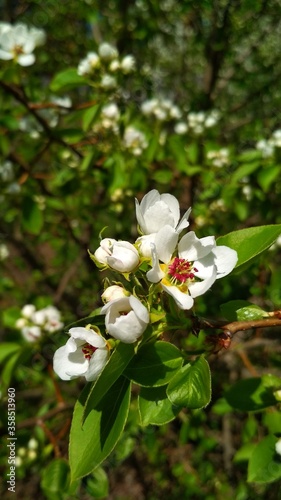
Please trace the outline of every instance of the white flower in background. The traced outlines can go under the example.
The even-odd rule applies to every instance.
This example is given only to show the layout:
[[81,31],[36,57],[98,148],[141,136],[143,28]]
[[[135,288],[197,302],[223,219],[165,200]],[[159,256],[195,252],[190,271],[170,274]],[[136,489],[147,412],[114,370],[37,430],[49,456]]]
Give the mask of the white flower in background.
[[54,354],[53,367],[56,374],[63,380],[70,380],[81,376],[85,377],[87,381],[95,381],[103,369],[109,357],[109,353],[106,341],[96,332],[92,329],[81,327],[74,327],[69,330],[70,337],[65,346],[60,347]]
[[21,331],[24,338],[29,342],[34,342],[40,338],[42,333],[42,331],[40,327],[38,326],[32,325],[34,326],[24,326]]
[[260,139],[256,144],[256,149],[261,152],[262,156],[265,158],[271,157],[273,155],[274,151],[274,146],[271,142],[264,139]]
[[52,102],[62,108],[66,108],[67,109],[71,108],[72,104],[72,101],[70,97],[66,96],[62,97],[54,96],[51,98],[51,102]]
[[91,52],[87,54],[86,58],[80,61],[77,71],[78,75],[83,76],[87,75],[91,73],[97,68],[99,67],[100,63],[100,59],[98,55],[94,52]]
[[3,261],[9,257],[9,250],[6,244],[2,243],[1,245],[0,243],[0,261]]
[[35,47],[45,42],[45,35],[44,31],[33,28],[29,29],[25,24],[17,24],[9,28],[6,26],[0,30],[0,59],[5,60],[13,60],[22,66],[29,66],[35,63],[35,57],[33,53]]
[[188,131],[188,127],[187,123],[183,122],[179,122],[175,125],[174,129],[175,133],[179,135],[183,135]]
[[213,166],[218,167],[216,168],[221,168],[229,164],[230,159],[229,156],[229,150],[226,148],[221,148],[221,149],[214,151],[209,151],[207,154],[207,159],[211,160]]
[[127,296],[127,293],[122,286],[117,285],[114,285],[107,287],[101,296],[103,302],[107,303],[107,302]]
[[101,111],[101,122],[103,127],[106,128],[115,128],[118,121],[120,117],[120,112],[118,107],[116,103],[112,102],[103,107]]
[[102,77],[100,84],[101,87],[107,90],[108,89],[112,89],[116,87],[117,83],[116,79],[112,76],[108,74],[104,74]]
[[112,72],[115,72],[119,70],[120,68],[120,61],[119,63],[118,59],[114,59],[113,62],[112,60],[109,66],[109,70]]
[[136,204],[136,217],[141,230],[146,235],[156,233],[165,226],[170,226],[178,233],[180,232],[189,225],[188,219],[191,209],[187,210],[180,221],[180,209],[178,200],[174,196],[167,193],[160,195],[158,191],[154,189],[147,193],[143,198],[140,204],[137,199],[135,200]]
[[16,328],[20,329],[22,334],[27,341],[32,342],[36,341],[42,335],[48,333],[52,333],[59,330],[63,327],[60,311],[55,307],[51,305],[41,309],[37,310],[33,304],[26,304],[21,311],[21,317],[17,320],[15,324]]
[[120,69],[126,74],[131,72],[134,71],[136,62],[134,57],[131,55],[126,55],[121,61],[120,65]]
[[11,182],[14,178],[14,168],[13,164],[9,161],[5,161],[5,162],[0,164],[0,177],[3,182]]
[[107,331],[112,337],[125,343],[134,343],[144,332],[149,322],[149,314],[147,308],[143,305],[139,299],[138,299],[132,295],[129,297],[124,297],[108,302],[101,310],[101,314],[105,314],[105,323]]
[[[230,248],[225,246],[216,246],[215,238],[211,236],[199,239],[196,237],[195,233],[191,231],[182,237],[178,245],[178,257],[168,259],[168,255],[163,264],[159,264],[159,257],[155,245],[152,244],[152,269],[147,272],[147,279],[151,282],[156,283],[161,282],[162,289],[172,296],[180,309],[188,309],[192,308],[194,302],[194,298],[203,294],[211,287],[215,280],[224,277],[232,271],[237,262],[237,252]],[[165,242],[163,238],[163,246]]]
[[134,127],[133,126],[129,126],[127,127],[126,127],[124,132],[123,143],[126,149],[127,149],[131,150],[132,154],[136,156],[140,156],[142,154],[143,150],[147,148],[148,144],[145,135]]
[[179,108],[169,99],[154,98],[143,102],[141,106],[141,110],[145,116],[154,116],[157,120],[162,121],[177,119],[181,118],[181,112]]
[[100,58],[105,60],[108,61],[112,60],[117,58],[119,54],[117,49],[115,47],[108,43],[105,42],[99,45],[98,51]]
[[281,437],[275,444],[275,450],[278,455],[281,455]]
[[274,146],[280,148],[281,146],[281,129],[278,129],[273,132],[271,137],[270,139],[270,143]]
[[117,241],[114,239],[106,238],[100,241],[100,247],[94,252],[94,257],[99,264],[106,265],[117,271],[124,273],[130,272],[134,270],[139,264],[140,260],[138,252],[134,246],[130,243],[126,241]]
[[21,313],[24,318],[30,319],[35,312],[36,310],[35,306],[32,304],[27,304],[22,308]]
[[0,22],[0,35],[8,31],[12,28],[12,25],[10,23],[4,22]]

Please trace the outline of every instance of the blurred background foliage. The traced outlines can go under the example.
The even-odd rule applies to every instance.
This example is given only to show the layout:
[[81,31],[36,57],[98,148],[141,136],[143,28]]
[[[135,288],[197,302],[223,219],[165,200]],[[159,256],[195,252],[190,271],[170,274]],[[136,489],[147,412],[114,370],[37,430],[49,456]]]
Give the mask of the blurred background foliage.
[[[90,260],[87,251],[98,248],[99,232],[105,227],[104,236],[132,241],[136,239],[134,200],[153,188],[173,194],[179,199],[182,211],[192,205],[191,226],[201,236],[220,235],[249,226],[281,223],[280,207],[281,135],[280,111],[281,99],[281,60],[280,56],[281,0],[229,0],[99,1],[7,0],[0,3],[1,20],[10,23],[22,23],[45,30],[47,42],[36,50],[36,63],[27,69],[3,60],[0,66],[0,197],[1,209],[0,232],[2,341],[25,344],[15,325],[24,304],[35,304],[38,309],[52,303],[60,310],[65,325],[86,316],[101,303],[102,276]],[[79,498],[138,499],[154,500],[164,494],[166,499],[189,498],[249,500],[259,498],[277,499],[281,484],[246,483],[247,463],[254,445],[272,429],[281,432],[280,414],[274,410],[247,414],[232,410],[223,397],[224,391],[240,378],[271,373],[280,374],[280,338],[276,329],[265,333],[259,331],[237,337],[229,351],[210,356],[213,379],[213,403],[203,412],[182,412],[174,422],[158,428],[137,428],[137,414],[133,412],[124,436],[103,469],[97,471],[80,485]],[[66,467],[67,439],[71,409],[84,383],[56,383],[49,370],[53,353],[61,336],[42,338],[40,349],[28,346],[25,359],[15,358],[3,375],[17,388],[17,407],[21,447],[26,450],[31,436],[37,439],[36,460],[25,459],[18,469],[18,494],[23,498],[76,498],[76,493],[60,483],[52,491],[48,479],[51,467]],[[281,307],[279,242],[269,252],[258,258],[245,272],[214,285],[213,292],[197,302],[196,314],[221,319],[220,304],[235,299],[249,300],[270,311]],[[135,58],[134,68],[112,69],[108,61],[90,74],[77,74],[77,67],[89,52],[97,52],[105,41],[117,48],[119,62],[129,54]],[[185,347],[197,349],[203,341],[183,332],[178,341]],[[67,405],[62,413],[56,410],[63,397]],[[38,414],[50,417],[38,425]],[[102,78],[109,75],[115,80],[108,83]]]

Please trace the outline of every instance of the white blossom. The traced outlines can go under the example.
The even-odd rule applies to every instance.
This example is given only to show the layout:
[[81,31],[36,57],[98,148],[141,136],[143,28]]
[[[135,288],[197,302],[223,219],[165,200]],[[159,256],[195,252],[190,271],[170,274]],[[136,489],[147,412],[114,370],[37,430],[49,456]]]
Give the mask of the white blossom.
[[275,450],[278,455],[281,455],[281,437],[275,444]]
[[[160,258],[166,265],[160,265],[159,260],[159,256],[155,245],[152,243],[152,268],[147,273],[147,279],[154,284],[160,282],[163,290],[172,296],[180,309],[188,309],[192,308],[195,297],[202,295],[211,287],[215,280],[223,277],[230,273],[236,265],[238,257],[236,251],[226,246],[216,246],[215,237],[209,236],[204,238],[198,239],[193,231],[183,235],[178,245],[178,257],[172,257],[173,251],[172,247],[169,254],[166,255],[165,260]],[[163,238],[162,245],[166,245],[165,238]]]
[[69,330],[70,337],[66,343],[66,345],[61,347],[55,352],[53,362],[53,367],[56,374],[63,380],[70,380],[80,376],[84,376],[88,382],[96,379],[104,368],[109,356],[107,343],[95,330],[82,327],[74,327]]
[[126,241],[117,241],[114,239],[106,238],[100,241],[100,247],[96,250],[94,254],[94,258],[101,264],[106,265],[117,271],[124,273],[130,272],[134,270],[138,265],[140,260],[138,252],[134,246],[130,243]]
[[122,286],[116,285],[110,285],[112,286],[107,287],[101,296],[102,300],[106,303],[126,296],[126,292]]
[[138,156],[140,156],[145,148],[147,148],[148,144],[145,135],[134,127],[133,126],[130,126],[126,127],[124,132],[123,143],[126,149],[128,149],[132,151],[133,155]]
[[156,233],[165,226],[170,226],[178,233],[189,225],[188,219],[191,209],[186,212],[180,221],[180,213],[179,202],[174,196],[167,193],[160,195],[158,191],[154,189],[147,193],[143,198],[140,204],[136,198],[136,215],[138,223],[143,234],[147,235],[149,234]]
[[101,59],[108,60],[116,59],[118,56],[118,51],[115,47],[108,43],[104,42],[105,43],[100,44],[98,50],[99,55]]
[[188,131],[188,127],[187,123],[183,122],[179,122],[175,125],[174,129],[175,133],[179,135],[183,135]]
[[29,342],[34,342],[40,338],[42,333],[42,331],[40,327],[35,325],[31,326],[27,326],[23,327],[21,331],[24,338]]
[[112,337],[125,343],[134,343],[144,332],[149,322],[149,314],[147,308],[143,305],[139,299],[131,295],[132,296],[120,298],[109,302],[101,309],[101,314],[105,314],[105,323],[107,331]]
[[40,45],[45,42],[45,35],[44,31],[34,28],[29,29],[25,24],[17,24],[9,27],[5,24],[0,31],[0,59],[5,60],[13,60],[22,66],[29,66],[35,63],[35,56],[33,52],[36,46]]
[[87,54],[86,58],[80,61],[77,71],[78,75],[82,76],[87,75],[93,72],[100,64],[100,59],[98,55],[94,52],[91,52]]
[[131,72],[135,69],[135,65],[136,63],[135,58],[131,55],[127,55],[121,60],[120,67],[122,71],[126,74]]
[[116,79],[112,76],[108,74],[104,74],[102,77],[100,84],[102,88],[107,89],[105,90],[115,88],[117,84]]

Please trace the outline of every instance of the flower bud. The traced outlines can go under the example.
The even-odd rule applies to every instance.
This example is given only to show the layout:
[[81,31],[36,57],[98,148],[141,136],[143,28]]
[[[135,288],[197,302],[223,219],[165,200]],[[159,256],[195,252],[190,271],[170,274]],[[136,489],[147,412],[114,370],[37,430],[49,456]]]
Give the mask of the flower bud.
[[143,305],[139,299],[138,299],[132,295],[129,297],[125,297],[114,300],[106,304],[101,310],[101,314],[105,314],[105,323],[108,333],[113,337],[125,343],[134,343],[144,332],[149,322],[149,314],[147,308]]
[[117,285],[113,285],[106,288],[106,289],[101,296],[103,301],[107,303],[107,302],[121,298],[126,296],[126,293],[123,287]]

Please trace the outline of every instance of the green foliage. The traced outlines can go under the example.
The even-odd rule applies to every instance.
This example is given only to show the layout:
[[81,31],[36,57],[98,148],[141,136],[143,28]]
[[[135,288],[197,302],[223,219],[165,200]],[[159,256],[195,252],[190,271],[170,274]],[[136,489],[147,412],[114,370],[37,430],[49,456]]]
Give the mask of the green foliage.
[[[155,500],[162,496],[171,500],[195,498],[208,500],[278,498],[280,491],[280,459],[275,446],[281,434],[280,409],[281,371],[280,341],[280,240],[281,148],[278,112],[280,105],[280,6],[278,1],[212,2],[177,1],[101,2],[86,1],[66,2],[21,2],[7,2],[0,6],[1,20],[45,30],[47,41],[35,48],[36,63],[22,67],[17,60],[0,60],[0,230],[1,300],[0,354],[2,410],[0,420],[1,433],[6,439],[8,388],[15,388],[17,413],[17,491],[18,497],[55,499],[140,497]],[[117,276],[115,281],[150,305],[150,324],[141,340],[134,344],[115,343],[106,336],[110,350],[109,360],[96,382],[87,385],[76,403],[83,381],[60,382],[52,370],[54,352],[67,341],[69,328],[91,325],[105,336],[104,315],[100,315],[100,292],[111,277],[108,269],[102,274],[89,259],[98,247],[100,237],[136,241],[134,196],[139,200],[153,188],[176,195],[182,210],[192,207],[190,226],[201,238],[215,234],[218,246],[226,245],[238,251],[238,263],[232,275],[213,284],[210,291],[197,299],[192,312],[179,310],[171,299],[156,300],[157,288],[145,288],[146,260],[141,264],[142,273]],[[59,309],[64,325],[33,324],[21,311],[26,304],[34,305],[37,312],[53,304]],[[98,53],[102,42],[111,43],[119,52],[115,59],[105,58],[81,77],[76,70],[88,53]],[[263,322],[265,328],[227,331],[226,323]],[[120,69],[129,51],[135,58],[134,70]],[[5,445],[0,453],[0,465],[6,475],[9,470]],[[143,112],[143,105],[154,99],[153,112]],[[1,499],[8,495],[5,480],[0,488]],[[112,86],[102,83],[105,76],[113,78]],[[39,327],[39,337],[28,329],[33,326]],[[69,454],[67,448],[73,407]],[[130,488],[121,477],[131,477]],[[38,447],[32,448],[30,439],[35,439]],[[131,127],[138,135],[127,135]]]

